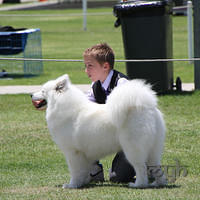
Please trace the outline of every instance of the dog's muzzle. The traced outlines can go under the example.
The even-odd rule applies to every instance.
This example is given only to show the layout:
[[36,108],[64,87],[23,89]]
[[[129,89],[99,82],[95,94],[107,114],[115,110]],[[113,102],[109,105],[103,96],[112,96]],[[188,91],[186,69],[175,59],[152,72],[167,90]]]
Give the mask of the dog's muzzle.
[[[45,99],[39,100],[34,100],[32,99],[32,103],[36,109],[40,109],[44,108],[47,104],[47,101]],[[32,98],[32,94],[31,97]]]

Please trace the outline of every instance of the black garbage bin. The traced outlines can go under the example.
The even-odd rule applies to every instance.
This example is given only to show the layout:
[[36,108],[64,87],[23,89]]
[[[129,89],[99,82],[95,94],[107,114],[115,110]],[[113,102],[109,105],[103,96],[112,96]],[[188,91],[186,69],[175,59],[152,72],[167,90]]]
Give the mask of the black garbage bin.
[[[131,1],[123,2],[119,3],[114,6],[114,13],[117,19],[115,26],[119,26],[121,23],[122,31],[123,41],[126,59],[161,59],[172,58],[172,32],[171,9],[171,4],[167,1],[142,1]],[[153,85],[153,89],[158,93],[164,93],[169,90],[173,89],[173,66],[172,62],[127,62],[126,65],[127,74],[130,79],[140,78],[145,80]]]

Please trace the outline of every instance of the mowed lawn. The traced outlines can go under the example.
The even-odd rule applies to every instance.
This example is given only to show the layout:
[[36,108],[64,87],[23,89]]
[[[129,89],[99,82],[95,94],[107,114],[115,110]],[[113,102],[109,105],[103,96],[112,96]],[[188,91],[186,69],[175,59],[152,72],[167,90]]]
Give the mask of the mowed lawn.
[[[199,107],[200,92],[197,91],[193,93],[184,93],[159,96],[159,107],[163,111],[166,122],[167,129],[165,147],[162,162],[162,166],[174,166],[169,168],[168,176],[170,181],[169,186],[163,188],[135,189],[128,188],[126,184],[114,184],[108,181],[108,172],[114,155],[110,155],[101,161],[104,167],[106,182],[102,184],[96,184],[92,183],[82,189],[62,189],[61,185],[69,180],[69,172],[64,157],[60,151],[52,141],[47,128],[45,120],[45,112],[35,110],[31,103],[31,99],[29,95],[0,95],[0,199],[4,200],[23,199],[59,199],[85,200],[92,199],[104,200],[155,199],[186,199],[184,200],[192,199],[196,200],[200,199],[199,191],[200,185],[200,169],[199,165],[200,159],[200,148],[199,144],[200,136],[200,121]],[[106,41],[111,45],[116,53],[116,59],[124,59],[123,46],[121,36],[121,30],[113,27],[115,19],[112,14],[112,9],[92,9],[88,12],[95,13],[110,12],[110,14],[88,16],[88,29],[86,33],[82,29],[82,18],[79,16],[70,15],[70,13],[81,13],[81,10],[43,11],[28,11],[2,12],[10,14],[32,14],[33,16],[24,17],[20,16],[0,17],[0,25],[11,25],[17,27],[40,28],[42,32],[43,58],[72,59],[81,59],[83,50],[93,44]],[[0,85],[29,84],[27,85],[39,84],[65,73],[69,74],[73,83],[90,83],[84,72],[84,67],[83,63],[70,63],[44,62],[44,74],[40,76],[32,78],[25,78],[9,80],[0,80]],[[174,58],[183,58],[187,57],[187,42],[186,17],[173,17]],[[184,82],[193,82],[193,65],[183,62],[174,62],[174,76],[181,76]],[[185,177],[183,170],[178,174],[177,162],[188,171]],[[116,68],[125,73],[124,63],[117,63]],[[59,16],[40,16],[40,14],[63,14]],[[176,177],[176,181],[172,183],[173,177]]]
[[199,199],[200,177],[199,178],[200,170],[199,166],[200,156],[200,151],[199,142],[200,136],[199,132],[200,126],[199,120],[200,116],[199,111],[199,92],[177,95],[167,95],[159,97],[159,106],[163,112],[165,117],[167,128],[165,147],[162,163],[165,166],[174,166],[169,168],[168,176],[170,181],[172,181],[174,170],[178,170],[176,164],[177,159],[181,167],[186,167],[188,176],[184,177],[184,171],[180,169],[180,178],[176,172],[176,182],[170,182],[168,187],[156,189],[131,189],[126,186],[128,185],[114,184],[108,181],[108,171],[111,165],[113,155],[109,156],[102,160],[104,167],[106,182],[102,184],[90,184],[86,187],[82,189],[67,189],[63,190],[60,186],[69,180],[69,174],[64,157],[60,151],[52,141],[48,132],[45,120],[45,112],[35,110],[31,103],[31,99],[29,95],[0,95],[0,106],[1,110],[0,119],[0,170],[1,174],[0,185],[0,199],[75,199],[120,199],[194,199]]

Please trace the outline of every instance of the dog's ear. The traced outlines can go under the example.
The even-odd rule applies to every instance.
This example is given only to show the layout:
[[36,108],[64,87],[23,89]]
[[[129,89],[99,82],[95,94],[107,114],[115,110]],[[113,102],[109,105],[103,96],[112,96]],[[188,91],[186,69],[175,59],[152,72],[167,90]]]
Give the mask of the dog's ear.
[[60,93],[67,89],[70,83],[70,81],[68,75],[66,75],[68,74],[64,75],[61,77],[59,77],[58,82],[56,85],[56,89],[55,87],[56,92],[59,92]]

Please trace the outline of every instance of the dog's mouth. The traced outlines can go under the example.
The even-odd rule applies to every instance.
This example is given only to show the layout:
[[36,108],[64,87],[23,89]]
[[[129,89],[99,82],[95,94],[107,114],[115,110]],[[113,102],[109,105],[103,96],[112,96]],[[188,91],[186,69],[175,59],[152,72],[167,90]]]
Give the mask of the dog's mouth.
[[48,102],[44,99],[40,100],[32,100],[32,102],[35,108],[38,109],[44,109],[46,107],[47,103]]

